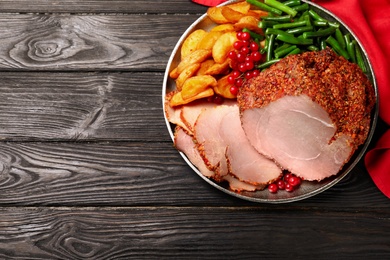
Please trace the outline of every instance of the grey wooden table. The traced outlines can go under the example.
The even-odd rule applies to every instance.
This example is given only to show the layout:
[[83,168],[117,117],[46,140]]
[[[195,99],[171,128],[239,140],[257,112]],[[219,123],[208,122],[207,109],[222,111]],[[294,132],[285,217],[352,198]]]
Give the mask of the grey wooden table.
[[[85,1],[1,0],[0,8],[0,259],[165,259],[259,259],[268,258],[343,259],[347,258],[384,259],[390,257],[390,203],[373,184],[362,162],[340,183],[320,195],[296,203],[272,205],[247,202],[227,195],[206,183],[189,168],[172,145],[163,117],[161,98],[164,70],[174,46],[185,29],[207,9],[186,0],[157,1],[93,0]],[[378,138],[387,126],[380,122],[374,140]]]

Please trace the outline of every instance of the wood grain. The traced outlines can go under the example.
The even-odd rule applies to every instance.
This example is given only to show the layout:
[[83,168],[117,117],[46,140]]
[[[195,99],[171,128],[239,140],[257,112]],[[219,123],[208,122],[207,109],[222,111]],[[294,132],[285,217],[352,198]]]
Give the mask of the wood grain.
[[[261,209],[251,208],[236,209],[232,208],[185,208],[169,207],[156,209],[152,207],[130,208],[62,208],[0,208],[0,215],[8,221],[0,223],[0,256],[4,259],[165,259],[238,259],[257,259],[264,256],[268,259],[279,258],[298,259],[359,259],[363,256],[367,259],[386,259],[390,250],[390,237],[381,231],[390,228],[390,222],[386,213],[382,212],[368,215],[364,213],[347,213],[320,211],[297,211],[276,210],[272,213]],[[377,219],[382,219],[381,226],[377,225]],[[287,237],[291,238],[288,242],[282,243]],[[367,235],[371,238],[367,244]]]
[[77,0],[64,0],[58,1],[36,0],[19,0],[15,1],[3,0],[0,3],[0,11],[8,13],[38,13],[43,12],[68,13],[120,13],[139,14],[148,13],[152,14],[159,13],[159,14],[164,13],[172,14],[177,13],[190,13],[194,14],[199,13],[205,13],[207,7],[193,3],[189,0],[188,1],[178,0],[162,0],[154,1],[152,5],[150,1],[130,0],[112,0],[108,1],[104,0],[85,0],[81,1]]
[[156,141],[169,141],[168,133],[164,119],[162,104],[162,91],[163,73],[24,73],[22,78],[18,72],[0,72],[0,140],[13,141],[32,141],[36,140],[67,141],[97,140]]
[[[267,204],[250,203],[223,193],[207,183],[188,167],[184,161],[170,143],[119,143],[58,143],[54,142],[36,143],[0,143],[0,188],[2,192],[0,199],[0,205],[60,205],[75,206],[92,205],[109,206],[116,205],[120,206],[169,205],[224,205],[240,207],[246,205],[254,205],[266,208]],[[359,211],[380,210],[389,210],[390,206],[387,200],[376,188],[367,174],[361,164],[346,178],[333,188],[312,198],[292,204],[289,208],[297,208],[308,207],[313,209],[324,208],[343,210],[352,208]],[[284,207],[284,204],[271,207]]]
[[162,16],[132,15],[70,15],[48,14],[21,14],[17,15],[0,13],[0,65],[0,70],[9,69],[47,70],[51,71],[64,70],[90,71],[95,70],[125,70],[161,71],[165,70],[168,59],[181,34],[197,19],[200,15],[186,15],[182,16],[166,15]]

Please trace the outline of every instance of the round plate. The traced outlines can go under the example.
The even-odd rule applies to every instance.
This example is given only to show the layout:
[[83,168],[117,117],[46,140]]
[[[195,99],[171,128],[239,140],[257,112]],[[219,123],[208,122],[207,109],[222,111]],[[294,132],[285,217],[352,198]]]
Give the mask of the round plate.
[[[327,10],[309,1],[302,0],[310,5],[312,9],[324,18],[331,21],[340,23],[340,30],[344,33],[349,32],[357,42],[362,51],[364,60],[368,69],[367,76],[371,81],[375,90],[376,100],[376,105],[372,113],[371,128],[366,141],[354,154],[354,155],[338,174],[319,182],[315,182],[303,181],[300,187],[293,192],[279,191],[275,194],[271,193],[267,190],[251,192],[242,192],[238,193],[230,190],[227,186],[222,183],[217,183],[203,175],[189,160],[184,153],[180,152],[181,155],[186,162],[193,170],[197,174],[205,181],[216,188],[232,196],[246,200],[255,202],[268,203],[284,203],[298,201],[318,194],[328,189],[337,183],[349,173],[357,164],[364,154],[373,136],[378,117],[378,94],[376,82],[373,70],[366,52],[354,33],[337,17]],[[175,47],[169,59],[165,73],[162,92],[162,99],[165,107],[165,95],[175,89],[175,82],[169,76],[169,72],[179,64],[180,60],[180,49],[183,42],[190,33],[198,29],[203,29],[207,31],[217,25],[209,19],[205,13],[193,23],[185,32],[181,37]],[[174,141],[174,126],[167,119],[164,112],[165,119],[170,136]],[[238,1],[234,0],[222,4],[224,5],[233,3]]]

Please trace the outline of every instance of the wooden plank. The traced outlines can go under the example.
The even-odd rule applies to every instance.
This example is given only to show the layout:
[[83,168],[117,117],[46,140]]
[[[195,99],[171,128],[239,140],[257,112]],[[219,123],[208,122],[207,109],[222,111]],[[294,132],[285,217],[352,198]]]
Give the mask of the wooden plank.
[[196,207],[184,208],[169,207],[157,209],[153,207],[131,208],[0,208],[2,219],[0,226],[0,257],[4,259],[153,259],[256,259],[263,257],[270,259],[359,259],[388,259],[390,255],[390,236],[382,230],[390,230],[389,212],[381,211],[369,214],[358,212],[353,213],[330,211],[313,211],[301,210],[297,211],[281,210],[270,212],[255,208],[236,209],[232,208],[200,208]]
[[[135,206],[154,205],[180,205],[233,206],[256,205],[226,194],[213,187],[202,179],[188,167],[177,151],[173,148],[171,143],[128,143],[124,142],[104,143],[0,143],[0,180],[1,188],[0,205],[65,205],[69,206],[86,205],[102,206],[125,205]],[[362,210],[390,210],[388,199],[379,192],[364,169],[363,165],[359,165],[350,175],[334,187],[312,198],[291,204],[288,208],[337,208],[341,210],[349,209]],[[274,209],[280,207],[285,208],[285,205],[275,205]],[[261,208],[267,204],[259,204]]]
[[49,140],[62,141],[101,140],[156,141],[160,142],[170,140],[163,115],[162,100],[162,89],[163,73],[29,73],[0,72],[0,140],[13,141]]
[[50,12],[61,13],[131,13],[135,14],[142,13],[191,13],[195,14],[200,13],[205,13],[207,7],[196,4],[190,1],[182,0],[156,1],[151,4],[150,1],[130,0],[112,0],[108,1],[104,0],[82,0],[84,1],[74,0],[51,1],[43,0],[20,0],[16,1],[2,0],[0,3],[0,12],[25,13],[38,13],[43,11],[46,13]]
[[70,15],[42,14],[0,14],[0,70],[48,70],[52,71],[65,70],[87,71],[98,70],[125,70],[164,71],[169,57],[180,36],[200,15]]

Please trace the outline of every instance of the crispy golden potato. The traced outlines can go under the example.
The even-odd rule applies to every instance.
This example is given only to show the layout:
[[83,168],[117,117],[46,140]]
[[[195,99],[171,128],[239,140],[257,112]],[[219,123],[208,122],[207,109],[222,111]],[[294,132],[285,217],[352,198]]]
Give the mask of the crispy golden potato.
[[214,92],[212,88],[209,88],[188,99],[184,100],[182,96],[182,92],[176,92],[172,97],[169,102],[169,105],[172,107],[183,105],[187,104],[196,100],[212,96],[214,95]]
[[227,32],[231,31],[235,31],[234,25],[230,23],[225,23],[227,24],[220,24],[214,27],[210,30],[210,32],[213,31]]
[[181,93],[183,100],[185,100],[190,99],[209,88],[213,88],[217,83],[216,79],[214,77],[207,75],[203,75],[201,76],[194,76],[190,78],[185,81],[182,87]]
[[218,39],[215,43],[212,50],[212,56],[216,63],[224,63],[227,58],[228,53],[233,49],[233,43],[237,40],[236,36],[236,32],[227,32],[218,38]]
[[197,49],[198,44],[201,40],[207,33],[206,31],[202,29],[198,29],[189,34],[188,36],[184,41],[181,47],[181,57],[183,58],[187,56],[191,53]]
[[230,86],[231,86],[227,79],[228,77],[228,75],[226,75],[218,80],[216,86],[213,88],[215,93],[225,98],[232,99],[236,98],[236,96],[231,93],[230,90]]
[[219,6],[215,7],[212,7],[208,8],[207,13],[208,17],[214,22],[218,24],[223,24],[228,23],[228,20],[223,16],[221,11],[222,11],[221,7],[217,7]]
[[196,74],[196,73],[199,69],[201,65],[201,63],[195,63],[186,67],[180,74],[177,78],[176,81],[176,89],[180,91],[182,88],[182,86],[186,80]]
[[259,19],[256,18],[252,16],[243,16],[238,22],[234,24],[234,27],[236,31],[239,31],[245,28],[246,28],[254,32],[261,34],[263,34],[263,33],[262,29],[258,27]]
[[211,32],[206,33],[204,37],[200,40],[197,46],[197,49],[206,49],[211,50],[213,47],[216,41],[223,33],[224,32],[216,31],[209,31]]
[[216,75],[225,74],[229,68],[230,59],[226,59],[225,62],[221,63],[215,63],[207,69],[204,73],[206,75]]
[[234,10],[243,14],[247,14],[251,7],[251,6],[248,2],[244,1],[239,2],[235,3],[234,3],[226,6]]
[[216,63],[215,62],[213,59],[209,59],[201,63],[200,67],[196,74],[196,75],[200,76],[198,75],[206,75],[205,72]]
[[170,72],[170,74],[171,78],[176,79],[185,68],[190,65],[197,63],[201,63],[212,56],[212,52],[211,50],[199,49],[200,50],[196,50],[185,57],[181,60],[177,67]]
[[221,12],[223,16],[227,19],[229,23],[237,23],[241,18],[245,16],[246,15],[238,11],[236,11],[231,8],[227,6],[222,6],[221,8]]
[[268,12],[261,10],[249,10],[247,14],[247,16],[252,16],[256,18],[257,19],[262,19],[260,18],[264,17],[268,15]]

